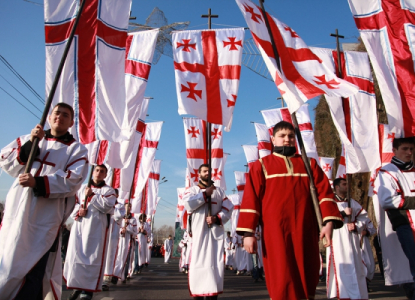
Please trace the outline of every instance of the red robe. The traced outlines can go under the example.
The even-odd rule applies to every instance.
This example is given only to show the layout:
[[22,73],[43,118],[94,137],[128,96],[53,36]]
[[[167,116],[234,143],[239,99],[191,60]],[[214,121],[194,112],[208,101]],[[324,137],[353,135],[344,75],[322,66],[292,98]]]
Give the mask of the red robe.
[[[319,278],[319,250],[318,245],[319,231],[311,197],[309,181],[304,164],[300,155],[296,155],[287,157],[274,153],[253,163],[246,182],[237,229],[237,233],[242,235],[246,232],[254,233],[258,224],[262,225],[263,237],[263,260],[267,286],[271,299],[313,299]],[[317,194],[324,223],[330,220],[334,221],[336,229],[341,227],[343,223],[328,180],[324,173],[313,158],[311,158],[311,169],[313,173]]]

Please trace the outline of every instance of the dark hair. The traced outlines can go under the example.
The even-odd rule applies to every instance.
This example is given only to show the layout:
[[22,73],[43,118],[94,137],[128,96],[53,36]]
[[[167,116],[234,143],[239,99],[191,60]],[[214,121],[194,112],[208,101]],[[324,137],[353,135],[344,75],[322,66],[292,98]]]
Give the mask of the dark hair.
[[107,172],[108,172],[108,168],[103,164],[99,165],[96,165],[96,167],[100,167],[105,169],[106,171]]
[[204,167],[209,168],[209,164],[203,164],[199,166],[198,172],[200,173],[202,168]]
[[63,102],[58,102],[60,103],[57,103],[54,107],[52,111],[57,107],[60,107],[65,108],[69,110],[70,110],[72,120],[74,120],[74,110],[72,106],[68,104]]
[[340,186],[341,181],[346,181],[346,179],[342,178],[336,178],[333,182],[333,187],[335,188],[336,186]]
[[273,135],[274,137],[276,133],[281,130],[287,129],[292,131],[295,132],[294,127],[292,124],[286,121],[280,121],[274,126],[273,131]]
[[405,138],[395,138],[392,145],[394,149],[398,149],[402,144],[410,144],[415,145],[415,142],[413,137],[409,137]]

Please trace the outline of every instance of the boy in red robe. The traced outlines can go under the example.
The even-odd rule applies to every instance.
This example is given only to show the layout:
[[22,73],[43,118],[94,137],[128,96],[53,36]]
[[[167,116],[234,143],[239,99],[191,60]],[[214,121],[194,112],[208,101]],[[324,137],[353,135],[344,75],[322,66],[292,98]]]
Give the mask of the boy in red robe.
[[[310,181],[303,161],[300,155],[296,154],[294,129],[291,123],[281,121],[274,126],[272,141],[274,146],[273,153],[255,162],[250,169],[246,184],[237,227],[237,234],[245,236],[244,247],[248,253],[255,253],[257,248],[255,234],[255,230],[258,224],[262,227],[263,258],[267,287],[271,299],[314,299],[316,289],[319,279],[319,231],[310,191]],[[342,218],[338,210],[328,179],[315,160],[311,157],[310,162],[323,221],[323,227],[320,234],[320,239],[325,237],[327,241],[326,247],[330,245],[333,228],[340,228],[343,224]]]

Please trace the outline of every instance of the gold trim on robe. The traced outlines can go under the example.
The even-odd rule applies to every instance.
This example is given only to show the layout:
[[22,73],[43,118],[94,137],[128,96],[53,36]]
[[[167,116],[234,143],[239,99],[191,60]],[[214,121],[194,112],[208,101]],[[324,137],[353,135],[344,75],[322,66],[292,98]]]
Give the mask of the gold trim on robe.
[[259,217],[260,213],[257,211],[252,209],[240,209],[240,213],[244,212],[249,213],[256,213]]

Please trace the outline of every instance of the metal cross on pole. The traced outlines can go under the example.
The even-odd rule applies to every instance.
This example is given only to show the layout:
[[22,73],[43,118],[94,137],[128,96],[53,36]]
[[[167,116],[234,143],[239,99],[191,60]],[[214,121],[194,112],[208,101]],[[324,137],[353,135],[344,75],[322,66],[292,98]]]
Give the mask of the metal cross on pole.
[[[212,177],[211,170],[211,160],[212,162],[211,155],[211,125],[208,121],[207,123],[206,138],[206,142],[208,154],[208,188],[211,184],[211,175]],[[208,18],[208,28],[210,31],[211,27],[211,18],[217,18],[220,16],[216,15],[212,15],[211,13],[211,9],[209,7],[208,11],[208,15],[203,15],[200,17],[204,18]],[[208,200],[208,216],[211,216],[211,198],[209,195]],[[211,225],[209,225],[210,229]]]
[[[338,67],[337,74],[339,78],[343,78],[342,70],[341,55],[340,44],[339,39],[345,37],[343,36],[338,34],[338,29],[335,29],[335,34],[331,34],[329,35],[336,38],[337,59],[338,64],[337,62]],[[352,178],[352,174],[347,174],[346,172],[347,190],[347,198],[348,206],[350,209],[351,205],[351,194]],[[343,98],[342,97],[343,111],[344,109],[345,99]]]
[[216,15],[212,15],[211,12],[211,8],[208,9],[208,13],[207,15],[203,15],[200,17],[204,18],[208,18],[208,29],[211,29],[211,19],[213,18],[217,18],[220,16]]
[[[299,129],[298,123],[295,112],[291,114],[291,116],[297,138],[301,150],[301,154],[310,182],[310,191],[314,209],[320,231],[322,230],[323,224],[322,218],[319,206],[319,202],[316,191],[313,175],[311,169],[310,163],[307,156],[302,137],[301,133]],[[264,0],[259,0],[262,12],[270,39],[272,47],[273,52],[278,69],[281,71],[280,58],[276,46],[269,23],[268,17],[263,4]],[[324,244],[328,244],[327,243],[324,237],[323,242]]]

